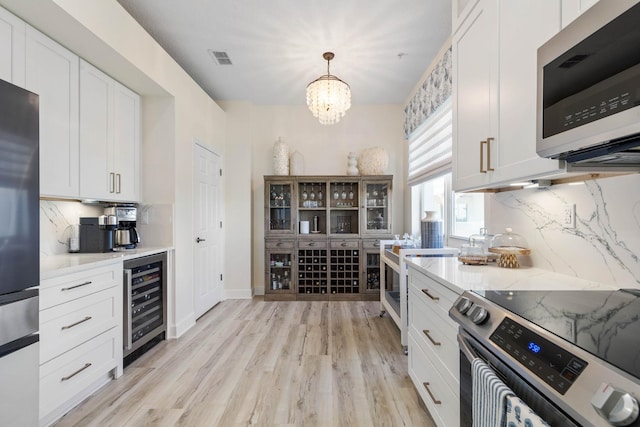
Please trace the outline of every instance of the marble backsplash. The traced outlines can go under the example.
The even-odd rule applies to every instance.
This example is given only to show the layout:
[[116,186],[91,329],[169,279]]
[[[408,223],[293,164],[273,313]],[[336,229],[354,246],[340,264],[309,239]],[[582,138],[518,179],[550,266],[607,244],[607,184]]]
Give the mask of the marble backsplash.
[[[104,205],[95,205],[85,204],[75,201],[49,200],[40,200],[40,256],[48,256],[68,253],[69,247],[69,239],[71,232],[71,226],[79,223],[79,217],[94,217],[103,214]],[[173,229],[172,225],[173,213],[173,205],[138,205],[138,224],[137,228],[141,237],[141,247],[150,246],[173,246]]]
[[[502,233],[507,226],[525,238],[531,249],[531,255],[521,258],[522,263],[568,275],[629,288],[640,288],[640,174],[628,175],[588,181],[576,185],[564,184],[538,189],[527,189],[493,194],[487,197],[488,230],[490,234]],[[563,227],[562,219],[565,206],[575,204],[576,228]]]

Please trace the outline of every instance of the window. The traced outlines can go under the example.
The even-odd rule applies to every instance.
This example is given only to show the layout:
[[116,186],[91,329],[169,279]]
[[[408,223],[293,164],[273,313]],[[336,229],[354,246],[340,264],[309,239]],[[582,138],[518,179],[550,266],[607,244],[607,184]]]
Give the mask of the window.
[[409,138],[408,161],[408,181],[411,191],[411,235],[420,236],[420,222],[427,210],[439,212],[447,236],[466,238],[473,234],[477,234],[484,225],[484,195],[479,193],[454,193],[451,188],[452,134],[452,105],[450,97],[421,125],[413,133]]

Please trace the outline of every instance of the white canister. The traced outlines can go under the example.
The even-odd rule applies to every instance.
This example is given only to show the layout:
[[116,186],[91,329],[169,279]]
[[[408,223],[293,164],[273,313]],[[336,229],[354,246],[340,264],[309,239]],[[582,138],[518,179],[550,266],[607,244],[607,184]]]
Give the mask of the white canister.
[[309,234],[309,228],[310,224],[309,221],[300,221],[300,234]]

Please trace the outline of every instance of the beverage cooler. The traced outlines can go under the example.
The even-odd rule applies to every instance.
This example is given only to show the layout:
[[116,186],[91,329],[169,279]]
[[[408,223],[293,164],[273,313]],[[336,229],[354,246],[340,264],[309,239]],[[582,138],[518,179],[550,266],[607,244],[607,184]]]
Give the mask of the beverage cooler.
[[165,338],[167,321],[166,268],[166,253],[137,258],[124,263],[124,280],[123,341],[124,349],[123,354],[126,365],[157,343]]

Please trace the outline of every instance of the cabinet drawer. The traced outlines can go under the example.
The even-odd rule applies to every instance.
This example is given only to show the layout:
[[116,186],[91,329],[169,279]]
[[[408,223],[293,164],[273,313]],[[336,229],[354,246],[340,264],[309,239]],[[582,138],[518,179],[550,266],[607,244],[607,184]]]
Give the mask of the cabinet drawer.
[[441,370],[437,363],[432,363],[432,359],[427,356],[416,343],[412,333],[410,332],[408,342],[408,366],[409,374],[417,390],[435,422],[440,427],[460,426],[459,415],[460,404],[459,401],[459,382],[452,383],[439,374]]
[[323,249],[327,247],[327,243],[326,240],[299,240],[298,243],[298,248],[301,249]]
[[121,288],[112,287],[112,288],[63,304],[40,311],[40,357],[41,364],[118,325],[122,314],[122,295]]
[[408,317],[409,329],[414,335],[416,343],[421,346],[425,352],[432,351],[446,368],[452,377],[458,380],[459,376],[459,351],[457,341],[457,325],[450,319],[443,319],[436,310],[430,310],[428,305],[411,289],[409,295],[409,308]]
[[293,249],[294,247],[294,241],[292,240],[270,240],[265,242],[265,245],[267,249]]
[[44,280],[41,282],[40,295],[40,310],[45,309],[95,293],[111,287],[117,286],[121,287],[123,282],[122,269],[122,263],[116,263],[112,265]]
[[417,272],[412,269],[409,269],[409,288],[413,288],[417,294],[422,296],[430,304],[428,304],[431,309],[438,309],[448,317],[448,312],[459,296],[457,293],[447,288],[443,285],[435,281],[424,275]]
[[341,240],[337,241],[332,239],[331,244],[331,249],[359,249],[359,241],[357,240]]
[[110,371],[118,366],[118,359],[122,359],[121,336],[118,340],[119,331],[115,328],[106,332],[62,355],[40,366],[40,420],[44,419],[60,406],[76,396]]
[[363,249],[379,249],[380,247],[380,241],[378,240],[364,240],[363,239],[362,244]]

